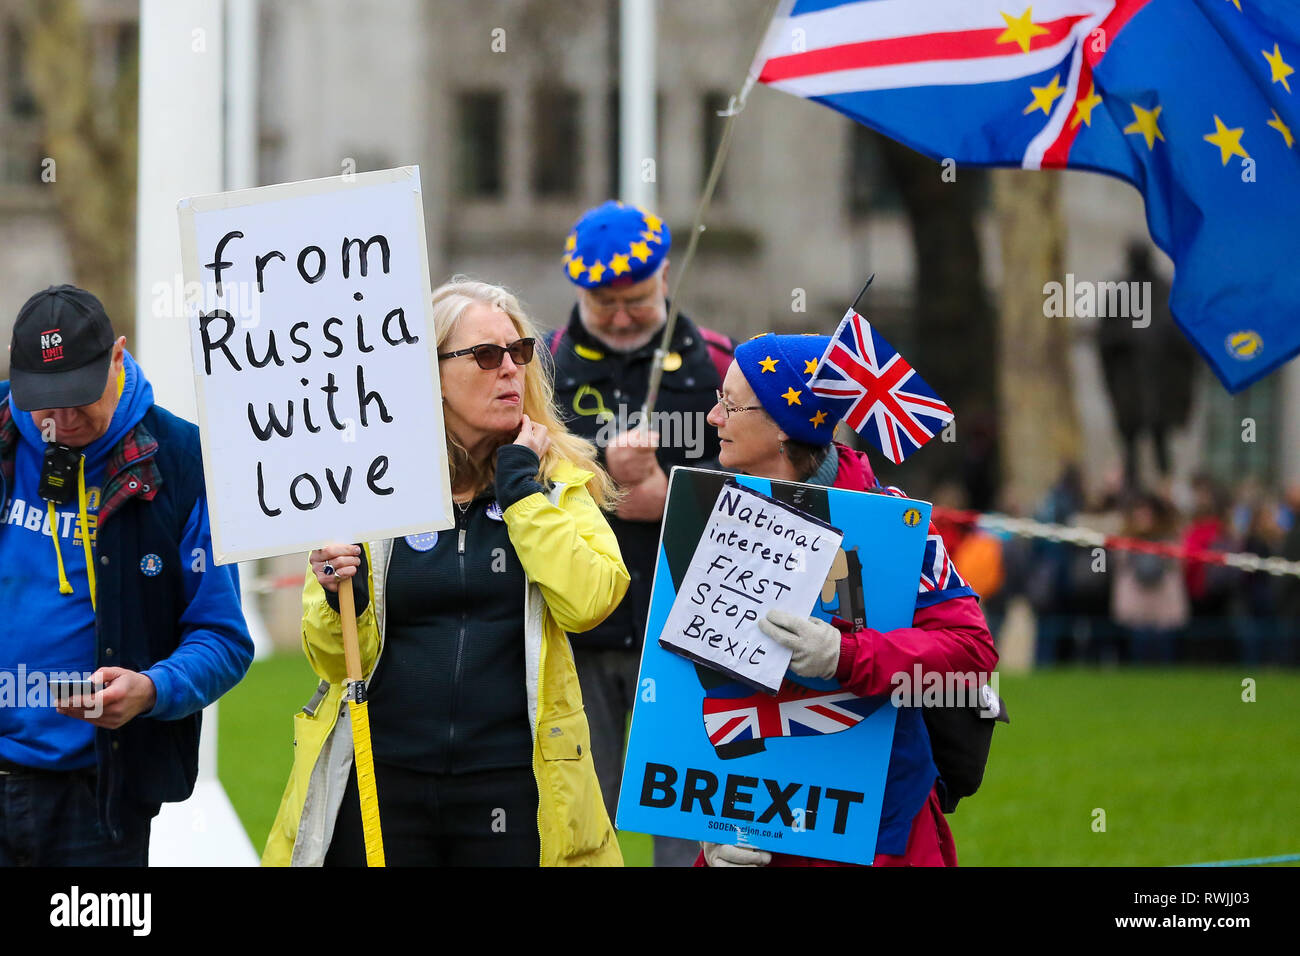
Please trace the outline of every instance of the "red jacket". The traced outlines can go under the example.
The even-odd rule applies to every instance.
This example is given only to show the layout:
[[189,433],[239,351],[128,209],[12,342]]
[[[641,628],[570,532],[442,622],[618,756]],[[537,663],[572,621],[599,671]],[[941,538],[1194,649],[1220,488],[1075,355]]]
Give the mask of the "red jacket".
[[[841,655],[836,677],[845,688],[862,697],[889,694],[896,688],[890,677],[897,672],[911,673],[914,664],[920,662],[924,671],[993,672],[999,657],[976,597],[963,596],[916,608],[912,627],[883,632],[868,628],[851,633],[843,621],[835,621],[842,628]],[[958,864],[952,835],[941,810],[937,792],[932,788],[928,801],[915,816],[904,855],[876,854],[875,866],[954,866]],[[839,466],[833,487],[864,492],[879,487],[866,455],[837,443]],[[770,866],[841,866],[849,864],[774,853]],[[929,534],[939,534],[932,522]],[[695,865],[705,865],[702,853]]]
[[[1186,549],[1198,551],[1212,549],[1215,544],[1223,535],[1222,523],[1218,517],[1197,518],[1187,529],[1182,542]],[[1188,559],[1184,564],[1184,572],[1186,587],[1189,597],[1194,601],[1199,601],[1206,597],[1206,573],[1207,565],[1202,562]]]

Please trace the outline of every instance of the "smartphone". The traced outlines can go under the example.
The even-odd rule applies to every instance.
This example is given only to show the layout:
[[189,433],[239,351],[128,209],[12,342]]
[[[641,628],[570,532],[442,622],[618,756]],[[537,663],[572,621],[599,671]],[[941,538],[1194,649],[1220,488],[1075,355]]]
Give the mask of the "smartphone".
[[84,700],[91,697],[103,687],[90,680],[53,680],[49,682],[51,701],[53,705],[64,705],[75,699]]

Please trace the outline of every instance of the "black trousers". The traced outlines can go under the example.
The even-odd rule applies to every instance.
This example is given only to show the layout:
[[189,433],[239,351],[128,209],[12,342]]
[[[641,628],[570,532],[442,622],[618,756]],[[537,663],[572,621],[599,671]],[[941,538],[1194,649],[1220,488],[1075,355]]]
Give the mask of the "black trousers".
[[125,831],[121,842],[113,842],[99,824],[95,768],[58,772],[23,769],[7,765],[0,768],[0,867],[21,866],[61,867],[116,866],[148,866],[150,820]]
[[[386,866],[539,866],[540,857],[537,787],[532,768],[511,768],[459,774],[433,774],[376,763],[375,772]],[[352,768],[324,866],[366,866],[356,772]]]

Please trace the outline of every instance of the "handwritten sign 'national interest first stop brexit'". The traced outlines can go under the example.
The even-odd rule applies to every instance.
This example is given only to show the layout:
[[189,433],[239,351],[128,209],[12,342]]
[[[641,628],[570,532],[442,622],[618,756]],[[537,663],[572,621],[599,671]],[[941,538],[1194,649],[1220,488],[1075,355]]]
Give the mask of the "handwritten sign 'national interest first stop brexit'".
[[303,551],[329,541],[362,541],[444,529],[453,525],[418,168],[404,168],[189,198],[180,203],[182,247],[199,416],[216,564]]
[[833,526],[737,483],[728,480],[718,497],[659,639],[660,645],[736,678],[746,684],[774,694],[780,687],[791,658],[790,649],[764,635],[757,624],[772,608],[806,617],[815,603],[844,537]]

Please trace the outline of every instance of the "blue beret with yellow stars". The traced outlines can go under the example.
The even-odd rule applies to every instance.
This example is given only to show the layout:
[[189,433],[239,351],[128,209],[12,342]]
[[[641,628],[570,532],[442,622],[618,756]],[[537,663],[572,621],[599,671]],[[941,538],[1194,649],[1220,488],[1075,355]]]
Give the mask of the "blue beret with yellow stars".
[[733,357],[763,408],[790,438],[816,446],[825,446],[831,442],[835,425],[846,412],[849,403],[842,399],[832,399],[815,395],[808,384],[821,357],[829,346],[831,336],[764,333],[736,347]]
[[669,251],[671,240],[670,230],[660,218],[634,205],[611,200],[586,212],[576,223],[566,239],[562,261],[566,275],[572,283],[584,288],[626,284],[643,280],[653,274]]

